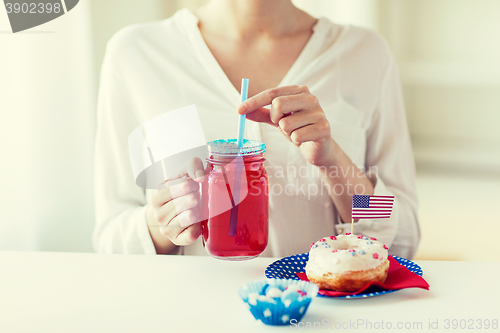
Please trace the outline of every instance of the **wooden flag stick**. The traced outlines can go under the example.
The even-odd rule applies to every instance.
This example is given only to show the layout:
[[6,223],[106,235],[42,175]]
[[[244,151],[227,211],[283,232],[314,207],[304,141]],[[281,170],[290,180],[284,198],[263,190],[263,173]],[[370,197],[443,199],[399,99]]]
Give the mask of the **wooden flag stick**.
[[353,220],[352,218],[351,225],[351,234],[354,234],[353,231],[354,218]]

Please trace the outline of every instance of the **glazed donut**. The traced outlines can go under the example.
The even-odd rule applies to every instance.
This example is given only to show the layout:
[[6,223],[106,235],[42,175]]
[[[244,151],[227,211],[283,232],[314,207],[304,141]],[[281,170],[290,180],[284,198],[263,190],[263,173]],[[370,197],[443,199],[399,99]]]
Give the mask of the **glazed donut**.
[[374,237],[369,237],[347,233],[344,235],[332,236],[321,239],[311,245],[309,255],[309,259],[305,268],[308,279],[312,282],[318,285],[320,289],[328,289],[337,291],[350,292],[358,290],[366,285],[369,281],[377,281],[383,283],[386,279],[389,267],[388,254],[388,248]]

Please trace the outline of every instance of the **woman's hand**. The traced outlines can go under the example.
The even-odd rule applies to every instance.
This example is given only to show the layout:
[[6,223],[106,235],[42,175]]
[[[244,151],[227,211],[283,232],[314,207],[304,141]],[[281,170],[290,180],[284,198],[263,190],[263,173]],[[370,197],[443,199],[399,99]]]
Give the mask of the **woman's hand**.
[[[266,90],[250,98],[238,106],[237,110],[239,114],[246,114],[248,119],[253,121],[266,123],[278,128],[284,134],[286,138],[299,147],[307,161],[312,164],[318,166],[325,166],[332,165],[333,155],[334,149],[336,145],[331,136],[330,125],[316,97],[310,93],[309,89],[305,86],[286,86]],[[268,105],[271,105],[271,109],[263,108]]]
[[158,253],[158,247],[163,248],[169,247],[165,243],[168,239],[161,239],[160,234],[170,240],[174,245],[183,246],[193,243],[200,235],[201,231],[199,222],[202,221],[199,205],[200,200],[199,185],[203,180],[205,174],[202,161],[197,157],[188,162],[184,171],[175,179],[166,182],[166,189],[157,189],[152,191],[147,216],[149,228]]

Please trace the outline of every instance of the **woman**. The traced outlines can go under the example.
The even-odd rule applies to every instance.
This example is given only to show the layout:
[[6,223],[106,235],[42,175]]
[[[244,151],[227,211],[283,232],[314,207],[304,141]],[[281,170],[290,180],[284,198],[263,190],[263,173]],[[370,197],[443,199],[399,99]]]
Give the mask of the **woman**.
[[[207,141],[235,137],[238,114],[247,114],[246,138],[261,140],[267,144],[266,165],[270,179],[270,225],[269,244],[263,255],[279,257],[307,251],[310,243],[322,237],[350,231],[352,194],[396,195],[391,219],[362,220],[354,222],[354,232],[376,237],[390,247],[390,254],[413,258],[419,239],[414,164],[396,65],[385,43],[374,33],[357,27],[336,25],[324,18],[316,19],[295,7],[290,0],[214,0],[193,13],[185,8],[166,21],[129,27],[121,31],[110,41],[102,71],[96,151],[96,206],[97,222],[93,240],[96,251],[111,253],[163,253],[204,254],[199,238],[199,223],[181,228],[178,215],[196,219],[198,199],[195,168],[189,172],[192,180],[183,192],[173,196],[166,190],[144,191],[135,185],[128,156],[127,135],[145,121],[163,113],[191,104],[196,104]],[[239,106],[238,93],[242,76],[250,79],[249,99]],[[182,212],[174,210],[173,201],[184,202]]]

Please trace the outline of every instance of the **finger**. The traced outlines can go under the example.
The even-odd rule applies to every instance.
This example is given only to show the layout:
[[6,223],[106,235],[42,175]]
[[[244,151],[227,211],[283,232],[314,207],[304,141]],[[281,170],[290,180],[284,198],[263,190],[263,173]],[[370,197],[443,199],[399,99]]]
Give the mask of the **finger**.
[[167,237],[173,242],[178,245],[176,240],[179,235],[188,227],[199,222],[199,211],[198,207],[193,209],[187,210],[177,215],[171,220],[167,223],[159,224],[160,232]]
[[166,189],[156,190],[153,191],[151,197],[151,203],[154,208],[158,208],[175,198],[177,198],[190,193],[199,191],[199,184],[189,178],[183,178],[181,179],[169,181],[166,183],[167,187]]
[[285,86],[266,90],[248,99],[237,107],[237,112],[240,114],[247,114],[252,112],[258,109],[266,106],[271,104],[274,99],[281,96],[294,95],[305,93],[309,93],[308,87],[304,86]]
[[297,112],[291,115],[281,118],[278,122],[279,127],[282,131],[284,133],[289,136],[296,130],[302,127],[313,124],[324,119],[324,113],[315,111],[300,111],[302,112]]
[[270,117],[270,109],[266,108],[260,108],[246,115],[247,119],[257,122],[262,123],[266,123],[275,127],[278,125],[274,123],[273,123]]
[[194,224],[185,229],[178,235],[176,239],[177,245],[188,245],[193,243],[201,234],[201,225],[199,224]]
[[171,222],[175,222],[177,224],[182,228],[185,228],[196,223],[201,222],[200,218],[199,220],[200,213],[198,208],[192,208],[194,209],[187,210],[177,215]]
[[199,157],[195,157],[186,162],[185,166],[185,170],[178,175],[181,177],[186,176],[186,175],[198,183],[203,181],[204,175],[205,175],[203,163]]
[[154,216],[159,224],[167,224],[179,214],[187,210],[195,208],[198,204],[200,200],[200,192],[193,192],[188,194],[174,199],[166,203],[162,206],[154,211]]
[[272,102],[270,112],[270,117],[272,122],[276,124],[284,117],[298,112],[300,111],[313,109],[317,106],[319,106],[319,104],[316,97],[310,94],[299,94],[297,95],[283,96],[275,98]]
[[312,125],[308,125],[299,129],[295,130],[290,136],[291,141],[297,145],[307,142],[313,141],[317,142],[321,142],[327,139],[330,134],[330,129],[328,121],[325,119],[324,121],[318,122]]
[[[174,199],[165,205],[163,206],[169,206],[171,207],[173,211],[177,212],[177,215],[187,210],[195,208],[199,204],[200,200],[200,193],[198,192],[193,192],[188,194]],[[169,205],[173,205],[173,207],[171,206]]]

